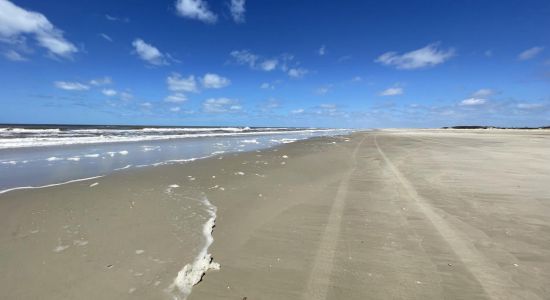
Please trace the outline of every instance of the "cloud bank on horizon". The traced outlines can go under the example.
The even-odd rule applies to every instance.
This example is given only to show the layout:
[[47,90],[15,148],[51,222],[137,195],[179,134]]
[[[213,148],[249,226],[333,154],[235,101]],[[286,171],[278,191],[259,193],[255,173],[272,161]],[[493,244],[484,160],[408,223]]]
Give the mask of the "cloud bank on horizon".
[[[0,0],[0,79],[4,83],[0,93],[0,122],[29,123],[104,123],[179,125],[326,126],[335,127],[424,127],[481,124],[507,126],[529,126],[550,125],[550,54],[546,48],[550,40],[545,28],[550,28],[550,20],[543,14],[550,9],[550,2],[539,0],[523,7],[506,2],[457,4],[417,4],[401,1],[392,4],[360,0],[350,1],[344,6],[329,2],[283,0],[270,2],[238,0],[175,0],[168,10],[165,5],[152,2],[137,7],[129,1],[81,3],[65,0],[50,2],[23,0]],[[491,12],[491,18],[482,18],[485,12]]]

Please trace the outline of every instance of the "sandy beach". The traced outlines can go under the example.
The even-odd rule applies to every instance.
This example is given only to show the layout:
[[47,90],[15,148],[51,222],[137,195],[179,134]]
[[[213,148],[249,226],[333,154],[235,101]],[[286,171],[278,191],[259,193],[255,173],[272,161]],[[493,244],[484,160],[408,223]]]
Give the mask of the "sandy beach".
[[257,151],[220,155],[187,163],[121,170],[105,177],[44,188],[12,191],[0,195],[0,299],[184,299],[185,295],[172,286],[180,270],[194,259],[206,242],[202,227],[214,213],[208,202],[215,208],[214,241],[207,250],[221,269],[209,269],[187,299],[550,299],[550,133],[540,130],[386,130],[355,133],[348,136],[315,138]]

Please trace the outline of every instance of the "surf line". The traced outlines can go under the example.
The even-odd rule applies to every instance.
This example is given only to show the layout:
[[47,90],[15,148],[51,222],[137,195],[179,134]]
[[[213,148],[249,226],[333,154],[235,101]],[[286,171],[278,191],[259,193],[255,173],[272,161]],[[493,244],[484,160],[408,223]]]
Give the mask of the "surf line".
[[3,194],[8,192],[17,190],[34,189],[38,189],[56,186],[67,184],[71,183],[85,181],[100,178],[106,176],[104,175],[98,175],[100,176],[95,176],[91,177],[78,179],[66,181],[64,182],[51,184],[40,186],[29,186],[17,187],[4,190],[0,190],[0,194]]
[[220,266],[219,263],[214,262],[212,255],[207,251],[214,240],[212,235],[217,215],[217,207],[210,202],[206,196],[203,197],[201,201],[206,207],[209,218],[203,225],[202,231],[205,242],[203,247],[192,263],[187,264],[179,271],[177,276],[168,288],[168,292],[174,296],[174,299],[178,299],[185,300],[191,293],[193,287],[202,281],[202,279],[208,270],[219,270]]

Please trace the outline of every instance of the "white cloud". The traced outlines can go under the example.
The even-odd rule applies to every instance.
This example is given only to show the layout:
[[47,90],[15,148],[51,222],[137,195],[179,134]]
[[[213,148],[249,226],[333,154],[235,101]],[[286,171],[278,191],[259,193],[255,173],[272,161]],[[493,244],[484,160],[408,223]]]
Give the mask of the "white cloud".
[[113,89],[104,89],[103,88],[102,93],[106,96],[112,97],[117,95],[117,91]]
[[318,55],[320,56],[324,56],[326,53],[326,47],[327,46],[323,45],[318,49]]
[[90,80],[89,84],[96,86],[108,85],[112,83],[112,79],[109,77],[102,77],[104,78],[99,78]]
[[541,47],[537,46],[525,50],[518,55],[518,59],[521,60],[528,60],[534,58],[544,50],[544,47]]
[[292,110],[291,113],[292,114],[301,114],[305,112],[305,110],[303,109],[294,109],[296,110]]
[[338,107],[334,104],[320,104],[319,107],[323,109],[335,109]]
[[270,71],[275,70],[278,64],[278,60],[274,59],[269,59],[271,60],[265,60],[265,61],[261,63],[260,68],[265,71]]
[[360,82],[364,79],[363,78],[359,76],[356,76],[352,78],[352,82]]
[[106,13],[105,17],[107,20],[115,22],[122,22],[126,23],[130,22],[130,19],[126,17],[120,17],[114,16],[107,14]]
[[163,65],[167,65],[168,63],[165,58],[165,55],[160,52],[157,48],[152,45],[145,42],[141,39],[138,38],[133,41],[132,44],[136,52],[141,59],[149,63],[149,64],[158,66]]
[[208,73],[204,75],[204,76],[201,80],[204,88],[210,88],[217,89],[222,88],[228,86],[231,82],[229,79],[216,74],[210,73]]
[[232,59],[231,62],[241,65],[246,65],[252,69],[265,71],[267,72],[277,70],[287,73],[291,78],[300,78],[309,72],[307,69],[299,67],[299,62],[295,61],[293,55],[287,53],[283,53],[273,58],[267,59],[250,51],[245,49],[246,50],[235,50],[229,53]]
[[74,91],[80,91],[89,90],[90,87],[87,85],[77,82],[57,81],[53,83],[57,88],[65,90]]
[[120,99],[124,101],[129,101],[133,99],[133,95],[129,92],[120,92]]
[[205,1],[201,0],[176,0],[176,9],[179,15],[187,18],[194,19],[202,21],[206,23],[215,23],[217,20],[217,15],[210,11],[208,5]]
[[518,105],[517,103],[517,108],[525,110],[533,110],[540,109],[545,107],[545,104],[541,103],[519,103]]
[[233,20],[237,23],[244,23],[245,21],[245,10],[246,12],[245,5],[246,0],[231,0],[230,10]]
[[352,56],[350,55],[345,55],[340,57],[337,59],[337,63],[338,61],[339,63],[347,61],[352,59]]
[[247,65],[251,68],[254,68],[259,57],[258,55],[254,54],[248,50],[235,50],[230,53],[230,54],[233,58],[237,64],[243,65]]
[[330,84],[329,86],[324,86],[320,87],[315,90],[315,93],[319,95],[323,95],[327,94],[330,90],[330,86],[331,88]]
[[280,104],[278,100],[274,99],[270,99],[265,103],[263,105],[265,111],[266,111],[275,109],[280,107]]
[[218,113],[237,112],[242,110],[242,107],[236,103],[237,102],[233,100],[228,98],[221,97],[223,98],[210,98],[203,102],[203,108],[204,112],[211,113]]
[[404,92],[402,88],[398,87],[391,87],[379,93],[380,96],[391,96],[402,95]]
[[321,104],[315,112],[316,114],[321,115],[333,117],[350,117],[346,113],[340,110],[336,104]]
[[170,110],[172,112],[178,112],[182,109],[179,107],[171,107]]
[[308,72],[309,71],[303,68],[291,68],[290,70],[289,68],[288,75],[292,78],[301,78],[307,74]]
[[273,85],[269,83],[265,82],[261,84],[260,87],[260,88],[265,89],[274,89],[274,85]]
[[164,99],[166,102],[177,103],[181,103],[187,101],[187,97],[182,93],[175,93],[168,96]]
[[146,109],[149,109],[153,107],[153,104],[149,102],[144,102],[139,105]]
[[486,99],[478,98],[469,98],[461,101],[460,104],[462,106],[476,106],[485,104],[487,101]]
[[43,14],[26,10],[6,0],[0,0],[0,40],[11,44],[15,41],[24,39],[26,35],[31,35],[35,38],[39,45],[47,49],[51,55],[65,58],[69,58],[78,51],[75,45],[68,41],[63,36],[63,32],[54,26]]
[[484,98],[492,96],[495,92],[491,89],[483,88],[485,89],[480,89],[473,93],[472,96],[474,98]]
[[21,62],[22,61],[27,61],[27,58],[26,58],[16,51],[14,50],[9,50],[5,52],[4,51],[3,56],[7,59],[13,61]]
[[104,33],[100,33],[99,35],[104,39],[110,42],[113,42],[113,39],[108,35]]
[[398,54],[397,52],[387,52],[379,56],[375,61],[384,65],[396,67],[398,69],[405,69],[409,70],[430,67],[443,63],[454,56],[455,52],[452,48],[444,50],[445,49],[439,49],[437,42],[413,51],[402,54]]
[[197,84],[195,77],[192,75],[188,76],[187,78],[181,77],[181,75],[177,73],[173,73],[173,74],[167,77],[167,81],[168,87],[169,90],[175,92],[196,92],[198,91]]

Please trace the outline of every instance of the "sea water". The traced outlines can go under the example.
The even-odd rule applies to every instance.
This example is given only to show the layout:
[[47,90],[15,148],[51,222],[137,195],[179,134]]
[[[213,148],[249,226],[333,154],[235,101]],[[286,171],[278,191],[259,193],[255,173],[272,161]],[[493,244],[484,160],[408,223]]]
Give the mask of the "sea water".
[[266,148],[307,138],[348,133],[350,130],[334,129],[283,128],[215,127],[174,127],[142,128],[114,126],[104,127],[59,126],[51,128],[21,127],[8,127],[0,128],[0,193],[16,188],[37,187],[86,178],[105,175],[117,170],[163,164],[189,161],[225,153],[248,151]]

